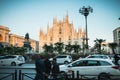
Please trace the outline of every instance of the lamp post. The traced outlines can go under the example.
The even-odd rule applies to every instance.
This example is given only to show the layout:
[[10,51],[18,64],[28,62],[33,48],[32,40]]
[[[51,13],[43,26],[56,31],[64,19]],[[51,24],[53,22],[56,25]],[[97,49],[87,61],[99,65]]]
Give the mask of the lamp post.
[[87,17],[91,11],[92,14],[93,10],[90,6],[88,7],[83,6],[83,7],[79,9],[79,13],[80,13],[85,16],[86,29],[86,49],[88,49],[88,37],[87,24]]
[[82,37],[81,39],[83,40],[82,44],[83,54],[85,54],[84,51],[85,47],[85,43],[84,43],[86,39],[87,38]]

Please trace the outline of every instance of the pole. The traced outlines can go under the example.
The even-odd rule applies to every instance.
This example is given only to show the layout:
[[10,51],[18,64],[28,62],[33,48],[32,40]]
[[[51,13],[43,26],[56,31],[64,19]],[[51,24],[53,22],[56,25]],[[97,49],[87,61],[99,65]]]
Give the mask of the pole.
[[85,25],[86,29],[86,40],[85,38],[86,42],[85,48],[86,50],[86,54],[88,52],[89,48],[88,41],[88,37],[87,24],[87,17],[91,11],[92,13],[93,11],[93,10],[90,6],[88,7],[82,6],[84,7],[80,9],[79,12],[83,15],[85,16],[85,23],[86,27]]
[[88,49],[88,36],[87,25],[87,16],[85,16],[86,28],[86,49]]

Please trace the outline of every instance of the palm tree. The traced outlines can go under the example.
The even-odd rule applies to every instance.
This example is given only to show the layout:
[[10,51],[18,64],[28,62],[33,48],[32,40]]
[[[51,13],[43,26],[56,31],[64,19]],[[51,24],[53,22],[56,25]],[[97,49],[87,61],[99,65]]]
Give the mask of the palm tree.
[[69,42],[69,44],[65,46],[65,52],[70,53],[71,55],[72,50],[72,46]]
[[54,50],[59,53],[62,54],[63,52],[64,44],[60,42],[59,42],[55,43],[55,45]]
[[53,45],[52,44],[50,45],[45,44],[43,47],[45,53],[53,53]]
[[106,41],[107,40],[99,39],[96,38],[96,40],[94,40],[96,48],[98,48],[98,51],[101,55],[101,47],[102,43]]
[[81,50],[80,45],[76,44],[72,46],[74,47],[73,48],[74,52],[78,54],[80,51]]
[[115,54],[115,51],[114,51],[117,46],[117,43],[112,42],[114,43],[109,43],[109,46],[112,50],[113,54]]

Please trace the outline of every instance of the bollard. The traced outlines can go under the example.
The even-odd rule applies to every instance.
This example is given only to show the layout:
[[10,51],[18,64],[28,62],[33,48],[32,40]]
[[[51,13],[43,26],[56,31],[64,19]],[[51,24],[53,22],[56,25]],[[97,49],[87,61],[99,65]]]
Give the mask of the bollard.
[[79,80],[79,71],[77,71],[77,80]]
[[74,71],[72,71],[72,79],[74,79]]
[[17,80],[17,70],[15,70],[15,73],[14,80]]
[[21,74],[22,76],[21,71],[21,70],[19,70],[19,80],[21,80]]

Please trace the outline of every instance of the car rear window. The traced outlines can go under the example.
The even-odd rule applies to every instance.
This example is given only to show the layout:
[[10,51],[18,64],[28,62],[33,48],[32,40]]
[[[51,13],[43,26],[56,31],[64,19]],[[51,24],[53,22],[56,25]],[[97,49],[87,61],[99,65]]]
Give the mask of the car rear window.
[[55,58],[66,58],[66,56],[58,56]]
[[4,59],[15,58],[17,56],[5,56],[0,59]]

